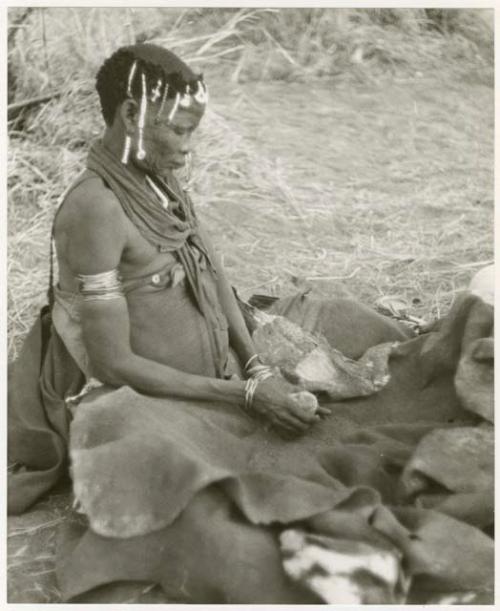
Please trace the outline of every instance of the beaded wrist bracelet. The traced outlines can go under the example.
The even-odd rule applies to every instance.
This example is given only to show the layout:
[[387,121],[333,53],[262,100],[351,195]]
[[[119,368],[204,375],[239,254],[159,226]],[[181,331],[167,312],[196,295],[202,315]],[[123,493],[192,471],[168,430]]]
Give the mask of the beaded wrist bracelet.
[[260,362],[253,364],[255,365],[250,366],[253,361],[260,360],[259,355],[255,354],[247,361],[244,368],[246,373],[250,376],[247,380],[245,387],[245,410],[250,411],[253,405],[253,400],[258,384],[273,375],[272,369],[268,366],[265,365]]
[[254,360],[259,360],[260,362],[260,357],[258,354],[254,354],[249,358],[244,366],[244,371],[247,372],[248,372],[249,369],[251,364]]

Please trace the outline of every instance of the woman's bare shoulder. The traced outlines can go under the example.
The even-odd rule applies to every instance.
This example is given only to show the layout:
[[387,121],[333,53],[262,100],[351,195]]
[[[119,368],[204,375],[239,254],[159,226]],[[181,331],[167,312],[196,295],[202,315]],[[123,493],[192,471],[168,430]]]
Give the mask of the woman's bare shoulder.
[[122,209],[118,199],[111,189],[107,187],[99,176],[90,173],[72,189],[68,193],[63,202],[56,218],[56,233],[58,228],[67,229],[73,227],[81,229],[83,225],[97,225],[103,223],[119,223],[123,215]]
[[118,265],[127,241],[127,232],[124,214],[120,204],[113,192],[105,186],[100,178],[91,176],[79,182],[67,195],[63,202],[55,221],[54,232],[58,254],[63,262],[67,264],[74,274],[91,274],[114,268]]

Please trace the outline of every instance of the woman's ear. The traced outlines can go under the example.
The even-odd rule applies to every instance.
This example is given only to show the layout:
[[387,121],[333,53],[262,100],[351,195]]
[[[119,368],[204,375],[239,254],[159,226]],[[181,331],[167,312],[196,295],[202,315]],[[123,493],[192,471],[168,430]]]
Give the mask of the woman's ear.
[[121,105],[119,111],[120,117],[125,127],[127,133],[132,134],[135,130],[137,126],[138,116],[138,105],[136,101],[132,99],[126,99]]

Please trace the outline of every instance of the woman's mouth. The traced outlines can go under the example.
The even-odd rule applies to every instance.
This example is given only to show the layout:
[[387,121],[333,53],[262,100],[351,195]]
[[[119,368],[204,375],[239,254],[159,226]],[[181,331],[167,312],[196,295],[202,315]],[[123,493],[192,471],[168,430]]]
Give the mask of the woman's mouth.
[[181,160],[172,160],[170,163],[171,166],[177,169],[183,167],[185,164],[185,160],[183,159]]

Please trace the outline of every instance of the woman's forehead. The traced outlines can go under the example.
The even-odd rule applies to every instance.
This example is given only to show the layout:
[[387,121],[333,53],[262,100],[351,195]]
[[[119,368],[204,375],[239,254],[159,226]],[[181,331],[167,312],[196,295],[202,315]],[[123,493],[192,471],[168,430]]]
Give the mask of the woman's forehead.
[[173,126],[185,128],[190,128],[197,127],[204,113],[204,108],[202,107],[197,108],[193,107],[187,108],[178,107],[170,122],[168,119],[171,109],[167,106],[163,111],[160,120],[162,121],[167,121]]

